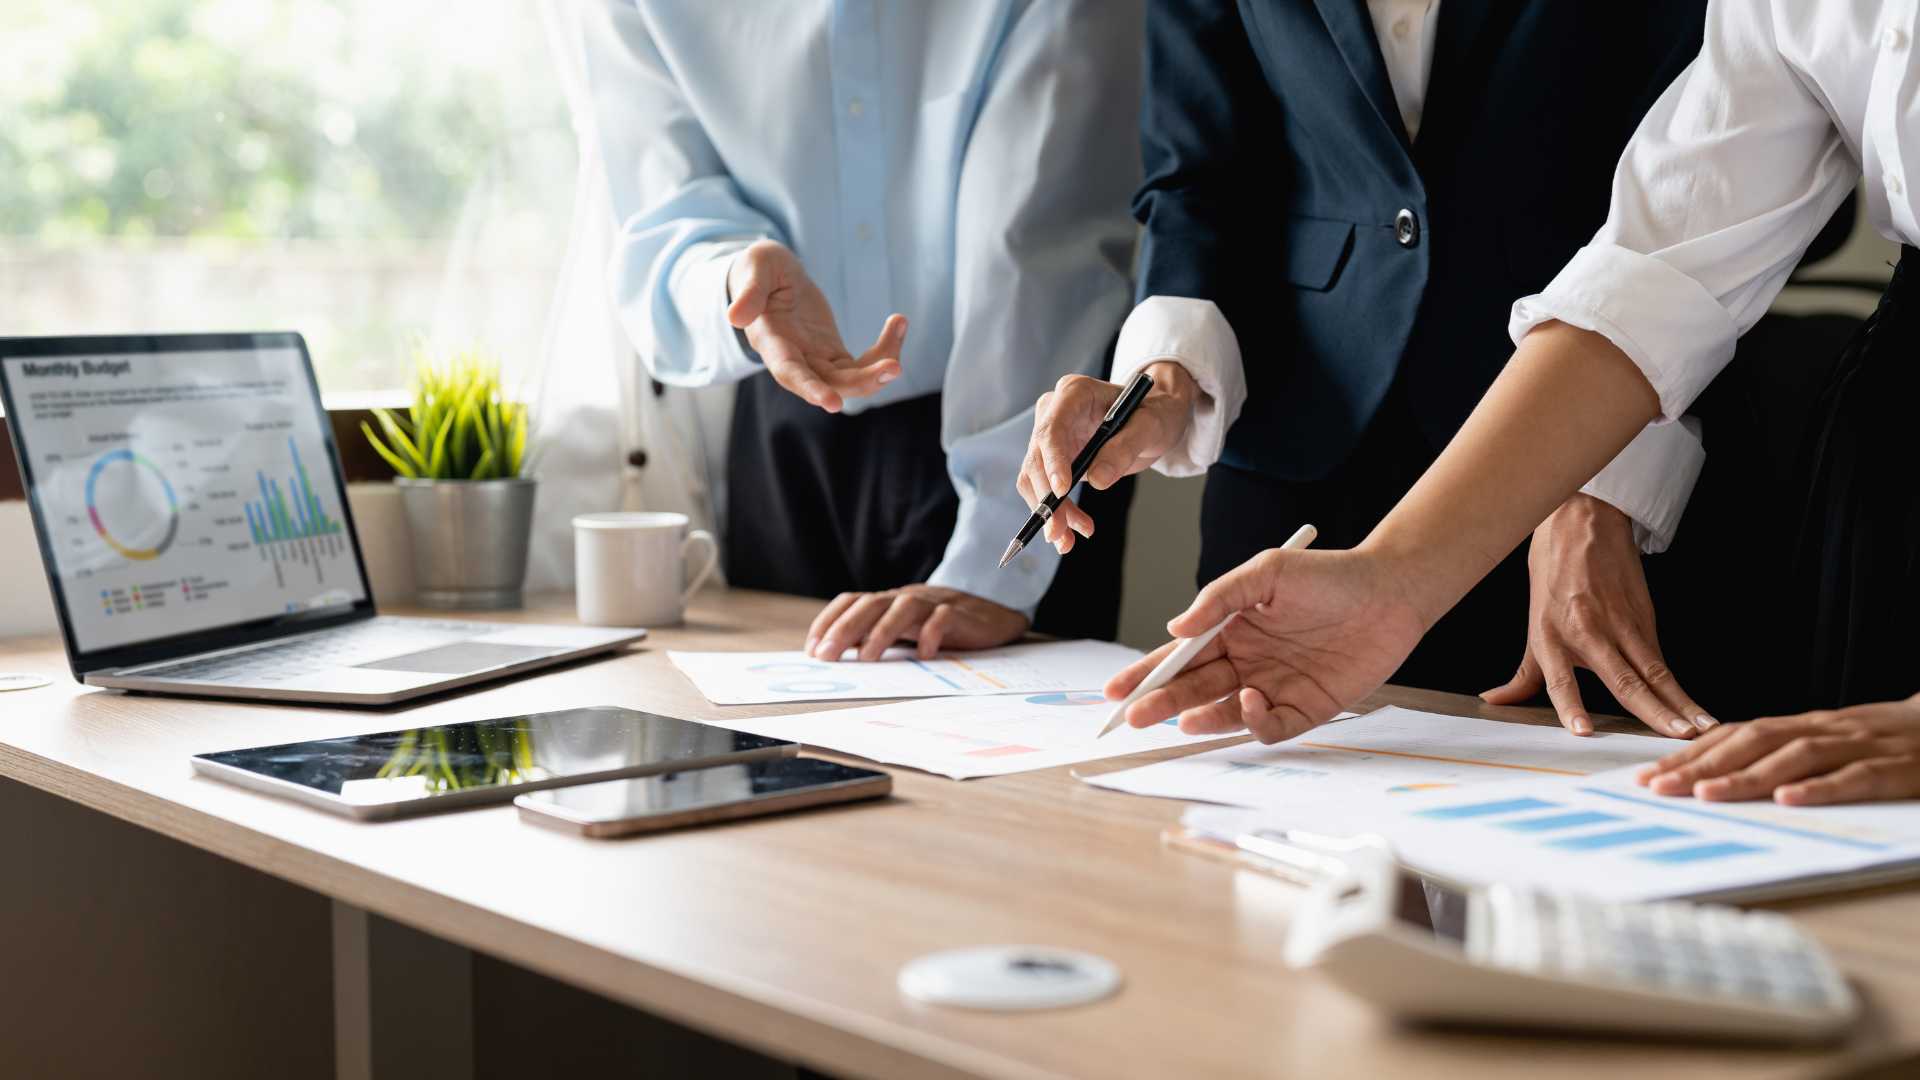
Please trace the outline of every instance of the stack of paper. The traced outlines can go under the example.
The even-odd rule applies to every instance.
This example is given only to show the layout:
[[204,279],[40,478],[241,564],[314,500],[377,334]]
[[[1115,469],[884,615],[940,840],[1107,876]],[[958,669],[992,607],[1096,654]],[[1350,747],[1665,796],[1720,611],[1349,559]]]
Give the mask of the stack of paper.
[[1117,672],[1143,655],[1138,651],[1112,643],[1091,641],[1022,644],[989,650],[942,655],[930,661],[919,660],[910,649],[890,649],[879,662],[820,661],[798,651],[746,653],[669,651],[669,658],[714,704],[731,705],[819,701],[1098,691]]
[[1347,834],[1372,833],[1384,836],[1402,862],[1421,873],[1462,884],[1506,883],[1569,891],[1618,902],[1668,898],[1754,899],[1810,893],[1920,875],[1920,802],[1906,801],[1849,806],[1788,808],[1764,801],[1721,803],[1655,795],[1633,781],[1633,768],[1582,778],[1539,778],[1412,794],[1402,800],[1373,799],[1338,809],[1189,812],[1188,827],[1223,838],[1256,829],[1298,828]]
[[1181,734],[1171,721],[1145,729],[1122,728],[1103,739],[1095,738],[1114,705],[1093,692],[1047,692],[1030,694],[923,701],[769,718],[735,718],[719,722],[730,729],[797,741],[890,764],[905,765],[957,779],[1010,774],[1176,746],[1197,744],[1238,735],[1190,736]]
[[1557,727],[1514,724],[1389,707],[1316,730],[1272,747],[1251,743],[1087,779],[1089,784],[1130,793],[1251,807],[1337,811],[1381,800],[1389,802],[1416,793],[1529,776],[1576,776],[1649,762],[1673,750],[1676,744],[1667,739],[1623,734],[1574,737]]

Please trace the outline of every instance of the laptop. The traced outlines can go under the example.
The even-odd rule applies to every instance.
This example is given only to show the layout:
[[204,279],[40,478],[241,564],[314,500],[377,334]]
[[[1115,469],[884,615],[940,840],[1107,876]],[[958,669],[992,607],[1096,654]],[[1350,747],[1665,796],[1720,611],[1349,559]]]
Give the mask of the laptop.
[[74,677],[88,685],[184,695],[365,705],[388,704],[611,651],[643,638],[645,630],[391,617],[376,613],[336,450],[304,340],[294,333],[0,339],[0,395]]

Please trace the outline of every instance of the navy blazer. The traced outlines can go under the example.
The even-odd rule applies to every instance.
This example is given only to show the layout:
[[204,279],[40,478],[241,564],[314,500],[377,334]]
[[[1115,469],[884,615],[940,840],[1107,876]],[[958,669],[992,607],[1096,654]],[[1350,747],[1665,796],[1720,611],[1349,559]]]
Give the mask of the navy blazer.
[[1147,90],[1142,119],[1145,182],[1133,207],[1145,229],[1140,294],[1212,299],[1235,329],[1246,370],[1249,402],[1228,436],[1223,463],[1291,480],[1317,480],[1346,459],[1398,374],[1422,430],[1437,448],[1452,436],[1512,352],[1505,328],[1512,301],[1541,289],[1605,220],[1616,162],[1642,116],[1700,49],[1706,0],[1442,0],[1432,70],[1418,140],[1407,140],[1365,0],[1151,0],[1147,28]]

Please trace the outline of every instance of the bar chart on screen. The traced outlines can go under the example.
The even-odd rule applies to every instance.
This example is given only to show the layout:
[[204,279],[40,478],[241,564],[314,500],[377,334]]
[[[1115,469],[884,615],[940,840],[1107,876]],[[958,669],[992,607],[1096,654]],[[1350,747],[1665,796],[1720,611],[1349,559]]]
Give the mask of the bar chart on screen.
[[271,563],[277,584],[285,587],[290,567],[312,573],[316,585],[326,585],[328,565],[337,563],[349,552],[343,525],[328,513],[322,496],[315,490],[294,439],[289,437],[285,446],[290,464],[285,487],[262,468],[254,469],[259,498],[243,503],[250,539],[263,560]]

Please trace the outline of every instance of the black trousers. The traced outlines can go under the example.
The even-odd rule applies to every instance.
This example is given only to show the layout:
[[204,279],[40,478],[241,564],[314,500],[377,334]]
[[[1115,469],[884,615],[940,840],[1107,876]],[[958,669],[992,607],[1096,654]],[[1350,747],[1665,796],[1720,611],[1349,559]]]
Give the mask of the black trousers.
[[[1349,548],[1359,543],[1437,457],[1406,405],[1402,383],[1396,383],[1352,455],[1329,475],[1316,481],[1287,481],[1224,465],[1208,471],[1203,499],[1201,560],[1198,577],[1201,586],[1265,549],[1279,545],[1303,523],[1313,523],[1319,531],[1316,547]],[[1525,543],[1438,622],[1392,679],[1398,684],[1475,694],[1508,681],[1519,664],[1526,643],[1528,591]]]
[[[1725,720],[1905,697],[1920,689],[1920,635],[1913,620],[1920,607],[1920,454],[1912,412],[1920,390],[1920,257],[1909,247],[1875,314],[1862,326],[1834,320],[1766,320],[1742,341],[1739,353],[1693,409],[1702,421],[1707,463],[1669,552],[1647,560],[1663,644],[1673,669],[1696,699]],[[1845,341],[1835,353],[1836,329]]]
[[[831,415],[795,397],[763,373],[742,382],[737,390],[728,453],[728,533],[722,548],[730,584],[825,599],[844,591],[877,591],[925,581],[940,562],[955,525],[958,503],[940,443],[941,401],[938,393],[852,415]],[[1100,524],[1094,538],[1075,545],[1036,613],[1035,630],[1064,637],[1112,638],[1117,631],[1122,557],[1133,487],[1130,480],[1105,492],[1084,492],[1083,504]]]

